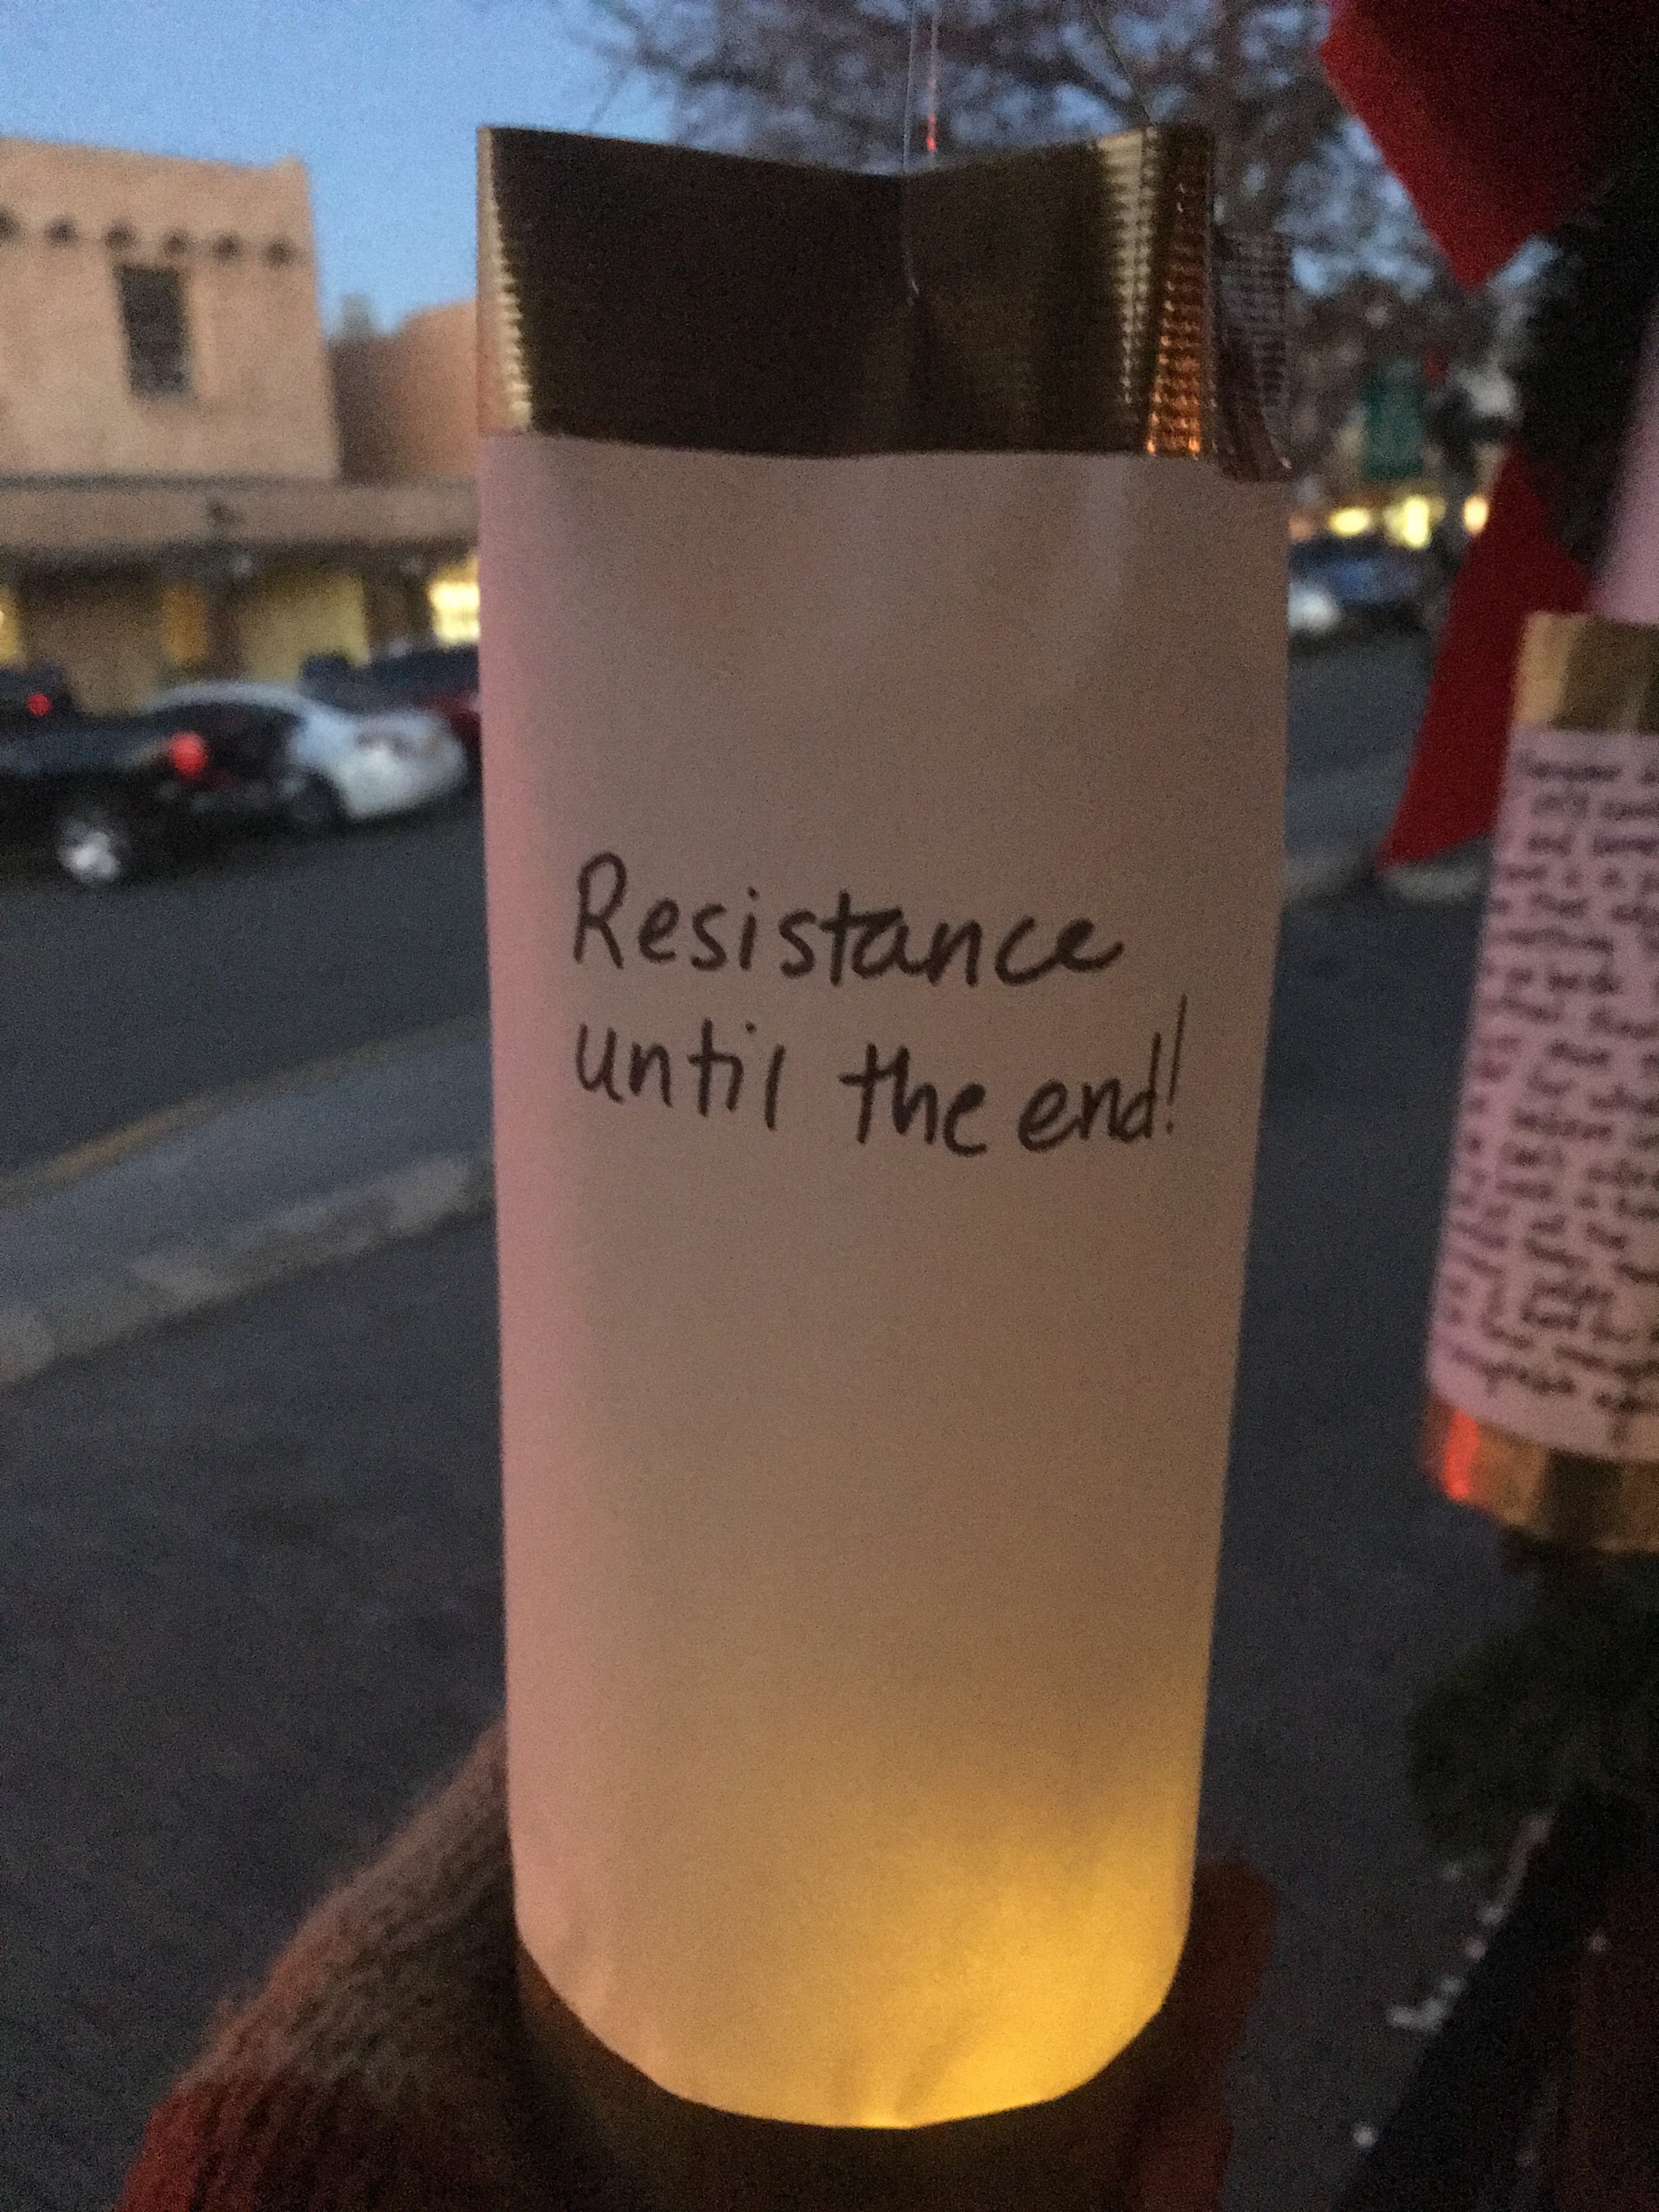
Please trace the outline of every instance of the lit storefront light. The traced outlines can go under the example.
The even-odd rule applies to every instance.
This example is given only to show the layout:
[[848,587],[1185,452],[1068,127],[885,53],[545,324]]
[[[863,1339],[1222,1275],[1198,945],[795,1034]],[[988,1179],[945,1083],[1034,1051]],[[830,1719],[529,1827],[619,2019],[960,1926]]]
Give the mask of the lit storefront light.
[[1462,505],[1462,519],[1465,530],[1471,536],[1479,534],[1486,523],[1489,511],[1489,502],[1486,497],[1478,493],[1467,497]]
[[1329,515],[1328,526],[1332,533],[1340,538],[1353,538],[1366,534],[1373,528],[1373,519],[1369,510],[1361,507],[1346,507],[1337,509]]
[[9,586],[0,584],[0,666],[20,665],[26,662],[21,610],[15,592]]
[[1431,544],[1436,515],[1434,505],[1427,495],[1413,493],[1393,503],[1384,513],[1384,532],[1393,542],[1413,550],[1421,550]]
[[206,594],[195,582],[174,580],[163,585],[161,598],[161,623],[162,650],[169,666],[180,671],[194,671],[205,665],[211,655],[211,623]]
[[476,554],[465,562],[436,573],[429,580],[428,591],[434,634],[443,644],[467,644],[476,642],[479,635],[479,592]]

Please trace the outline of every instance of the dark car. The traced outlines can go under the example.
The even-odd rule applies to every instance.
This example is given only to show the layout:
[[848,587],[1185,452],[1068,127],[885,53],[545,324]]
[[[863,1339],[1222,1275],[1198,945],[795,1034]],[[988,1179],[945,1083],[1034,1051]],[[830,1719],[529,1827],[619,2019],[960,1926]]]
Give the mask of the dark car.
[[64,874],[89,889],[113,886],[220,836],[236,824],[276,817],[289,780],[289,717],[257,708],[218,705],[113,716],[82,714],[64,684],[53,689],[30,672],[9,672],[0,691],[0,831],[46,847]]
[[63,669],[54,665],[43,664],[22,668],[0,668],[0,738],[27,730],[49,719],[76,712],[75,702]]
[[443,715],[465,751],[475,779],[481,757],[478,646],[419,644],[382,653],[365,664],[355,664],[341,654],[316,655],[307,660],[301,672],[301,687],[310,696],[347,711],[370,712],[407,708],[426,708]]
[[1433,582],[1428,566],[1421,557],[1374,536],[1345,538],[1328,532],[1291,544],[1288,558],[1292,582],[1324,587],[1336,602],[1348,630],[1415,627],[1421,622],[1424,603]]

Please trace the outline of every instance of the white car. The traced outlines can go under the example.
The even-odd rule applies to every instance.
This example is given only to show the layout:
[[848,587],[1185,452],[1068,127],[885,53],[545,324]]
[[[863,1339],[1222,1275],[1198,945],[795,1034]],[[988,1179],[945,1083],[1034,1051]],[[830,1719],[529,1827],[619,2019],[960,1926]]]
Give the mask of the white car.
[[1288,629],[1291,638],[1316,639],[1330,636],[1341,627],[1344,611],[1334,593],[1324,583],[1292,577],[1288,583]]
[[287,724],[277,810],[295,829],[319,834],[349,822],[362,822],[433,804],[462,788],[468,778],[467,757],[446,720],[435,712],[413,708],[368,713],[351,712],[322,703],[290,687],[250,681],[212,679],[172,687],[149,703],[171,713],[198,706],[240,706],[283,718]]

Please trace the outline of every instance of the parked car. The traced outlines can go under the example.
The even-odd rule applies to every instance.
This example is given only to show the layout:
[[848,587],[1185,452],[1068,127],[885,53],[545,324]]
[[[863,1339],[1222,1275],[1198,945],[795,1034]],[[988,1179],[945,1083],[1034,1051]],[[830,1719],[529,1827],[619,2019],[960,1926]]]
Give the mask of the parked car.
[[75,702],[64,671],[55,664],[40,664],[25,667],[0,668],[0,737],[29,730],[44,719],[76,712]]
[[385,712],[350,711],[318,701],[295,688],[246,681],[210,679],[181,685],[158,696],[152,707],[174,714],[225,705],[261,709],[281,721],[286,770],[278,805],[283,819],[298,830],[317,835],[354,823],[403,812],[436,802],[459,788],[467,781],[467,757],[443,717],[431,711],[412,708]]
[[285,768],[286,732],[270,717],[246,708],[225,714],[145,711],[130,715],[88,715],[79,712],[65,684],[49,685],[30,672],[8,672],[0,684],[0,823],[9,836],[44,843],[64,873],[88,889],[112,888],[238,824],[270,817],[279,804]]
[[447,646],[420,644],[390,650],[362,665],[337,654],[317,656],[306,663],[300,687],[311,696],[349,711],[371,712],[404,708],[423,708],[441,714],[466,752],[473,773],[477,775],[481,747],[478,648],[476,644]]
[[1288,633],[1292,641],[1314,641],[1332,636],[1342,627],[1344,617],[1342,606],[1328,584],[1290,575],[1286,601]]
[[1339,622],[1316,634],[1330,635],[1340,627],[1348,631],[1418,626],[1431,579],[1423,559],[1377,537],[1342,538],[1327,533],[1291,544],[1288,565],[1293,595],[1297,586],[1322,592],[1338,610]]

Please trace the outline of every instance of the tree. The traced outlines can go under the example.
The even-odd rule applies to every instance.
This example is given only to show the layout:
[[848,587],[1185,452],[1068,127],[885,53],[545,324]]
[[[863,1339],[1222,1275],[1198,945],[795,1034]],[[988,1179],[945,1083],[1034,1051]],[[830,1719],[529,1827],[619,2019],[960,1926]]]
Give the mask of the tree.
[[670,101],[677,137],[695,143],[864,167],[895,166],[902,160],[909,113],[912,160],[925,159],[931,117],[939,154],[1027,144],[1129,127],[1142,120],[1201,125],[1217,142],[1218,214],[1238,231],[1279,230],[1290,241],[1297,285],[1291,312],[1292,460],[1300,469],[1315,465],[1372,365],[1431,337],[1459,357],[1494,325],[1491,314],[1470,314],[1370,139],[1342,110],[1316,63],[1325,0],[576,0],[586,33],[622,78],[647,82]]
[[1362,131],[1346,117],[1316,62],[1324,0],[584,0],[588,33],[619,71],[649,81],[672,101],[678,136],[693,143],[865,166],[891,166],[901,158],[911,80],[916,157],[929,106],[936,107],[938,151],[1028,144],[1152,121],[1204,125],[1216,139],[1222,217],[1242,230],[1282,228],[1297,248],[1304,283],[1327,291],[1357,270],[1388,275],[1407,293],[1431,277],[1436,260],[1407,204]]

